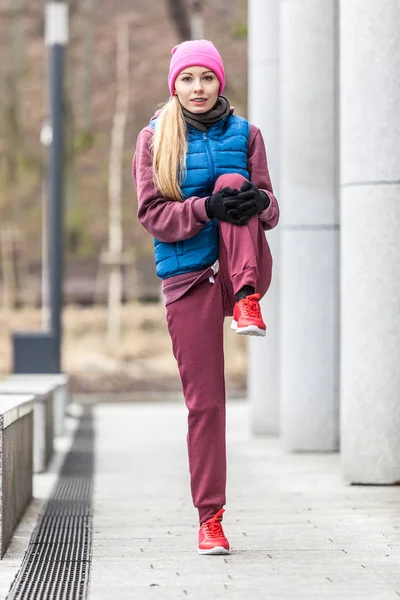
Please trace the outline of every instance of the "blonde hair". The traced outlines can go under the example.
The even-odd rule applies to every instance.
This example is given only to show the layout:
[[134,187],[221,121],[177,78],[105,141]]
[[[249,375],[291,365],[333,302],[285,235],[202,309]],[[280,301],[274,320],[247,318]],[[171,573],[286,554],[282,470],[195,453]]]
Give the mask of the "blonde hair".
[[172,96],[169,101],[165,104],[157,120],[152,142],[153,164],[153,174],[154,182],[164,197],[170,200],[183,201],[183,195],[180,186],[186,172],[187,141],[186,134],[186,125],[179,101],[177,96]]

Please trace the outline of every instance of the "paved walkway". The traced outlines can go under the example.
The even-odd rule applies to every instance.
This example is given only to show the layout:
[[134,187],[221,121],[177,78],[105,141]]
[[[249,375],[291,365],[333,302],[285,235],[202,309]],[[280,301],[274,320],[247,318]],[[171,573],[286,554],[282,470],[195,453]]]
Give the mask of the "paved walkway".
[[231,556],[198,556],[195,551],[197,538],[197,515],[191,504],[185,439],[186,411],[181,403],[166,403],[100,405],[95,408],[96,430],[96,452],[95,509],[92,578],[90,600],[177,599],[186,597],[201,600],[225,598],[232,600],[305,600],[329,598],[333,600],[399,600],[400,593],[400,487],[345,486],[340,479],[339,455],[287,454],[281,450],[279,441],[274,439],[250,439],[246,404],[231,400],[228,411],[228,444],[229,454],[228,497],[224,525],[233,549]]
[[[339,455],[287,454],[281,450],[279,440],[249,437],[247,405],[239,401],[230,401],[228,407],[228,446],[229,454],[228,497],[224,525],[233,549],[230,556],[198,556],[196,550],[198,525],[196,512],[191,503],[185,438],[187,413],[182,401],[137,404],[100,404],[94,408],[96,431],[96,469],[94,503],[94,532],[90,600],[178,600],[185,597],[197,600],[324,600],[395,600],[400,598],[400,487],[345,486],[340,477]],[[4,599],[19,568],[37,519],[57,478],[57,473],[70,443],[77,419],[69,419],[69,436],[57,440],[57,451],[49,472],[35,476],[34,487],[35,498],[15,534],[12,544],[0,564],[0,600]]]

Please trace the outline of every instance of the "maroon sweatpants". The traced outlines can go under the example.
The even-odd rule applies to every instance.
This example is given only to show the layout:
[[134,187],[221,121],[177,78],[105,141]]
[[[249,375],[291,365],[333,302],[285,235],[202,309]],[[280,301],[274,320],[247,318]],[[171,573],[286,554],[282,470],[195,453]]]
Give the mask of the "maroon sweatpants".
[[[257,216],[253,217],[246,226],[237,226],[220,221],[220,239],[219,272],[214,276],[215,283],[210,282],[208,275],[179,299],[166,306],[168,328],[172,341],[174,355],[177,361],[185,400],[188,410],[188,433],[187,438],[192,495],[194,506],[198,509],[200,523],[206,521],[224,506],[226,485],[226,453],[225,432],[226,428],[225,405],[226,401],[225,388],[223,344],[223,326],[224,318],[233,314],[236,293],[245,285],[250,285],[263,296],[271,283],[272,259],[263,228]],[[240,188],[244,178],[238,174],[227,174],[218,178],[214,192],[225,186]]]

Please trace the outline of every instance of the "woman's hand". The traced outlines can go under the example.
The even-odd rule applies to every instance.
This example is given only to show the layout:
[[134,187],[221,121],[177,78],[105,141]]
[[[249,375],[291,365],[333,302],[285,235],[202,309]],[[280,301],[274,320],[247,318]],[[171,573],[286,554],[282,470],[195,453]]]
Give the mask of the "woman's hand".
[[[225,189],[227,194],[231,196],[234,194],[236,198],[240,198],[247,201],[254,200],[256,207],[256,213],[260,214],[267,209],[270,203],[270,200],[268,196],[265,192],[260,190],[256,185],[248,181],[245,181],[239,190],[229,188],[225,188],[220,192],[222,193]],[[238,210],[240,210],[240,208],[244,208],[243,204]]]
[[206,200],[206,210],[207,214],[210,219],[215,218],[218,220],[225,221],[235,225],[245,225],[253,214],[256,214],[256,207],[254,199],[249,200],[244,196],[239,197],[237,193],[225,193],[228,188],[224,188],[219,192],[215,193]]
[[243,225],[247,224],[251,217],[261,213],[269,206],[270,200],[266,193],[258,189],[256,185],[246,180],[242,185],[240,189],[225,187],[218,192],[212,195],[206,202],[206,210],[209,217],[229,222],[236,225]]

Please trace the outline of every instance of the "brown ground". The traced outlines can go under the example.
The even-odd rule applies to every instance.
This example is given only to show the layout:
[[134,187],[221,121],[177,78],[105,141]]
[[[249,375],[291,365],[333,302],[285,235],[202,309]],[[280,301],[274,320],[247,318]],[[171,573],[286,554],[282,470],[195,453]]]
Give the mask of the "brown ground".
[[[63,370],[72,375],[73,389],[77,392],[102,392],[159,391],[180,390],[180,383],[165,321],[164,308],[161,304],[149,304],[129,303],[123,307],[122,318],[122,333],[120,342],[116,344],[108,344],[106,335],[107,317],[106,308],[101,306],[86,308],[69,305],[64,310]],[[41,327],[41,310],[25,309],[8,313],[0,310],[0,372],[4,374],[12,371],[12,357],[11,334],[13,330],[35,330]],[[246,383],[245,375],[247,366],[246,347],[246,340],[234,334],[229,328],[229,318],[225,324],[225,347],[227,387],[230,392],[243,391]]]

